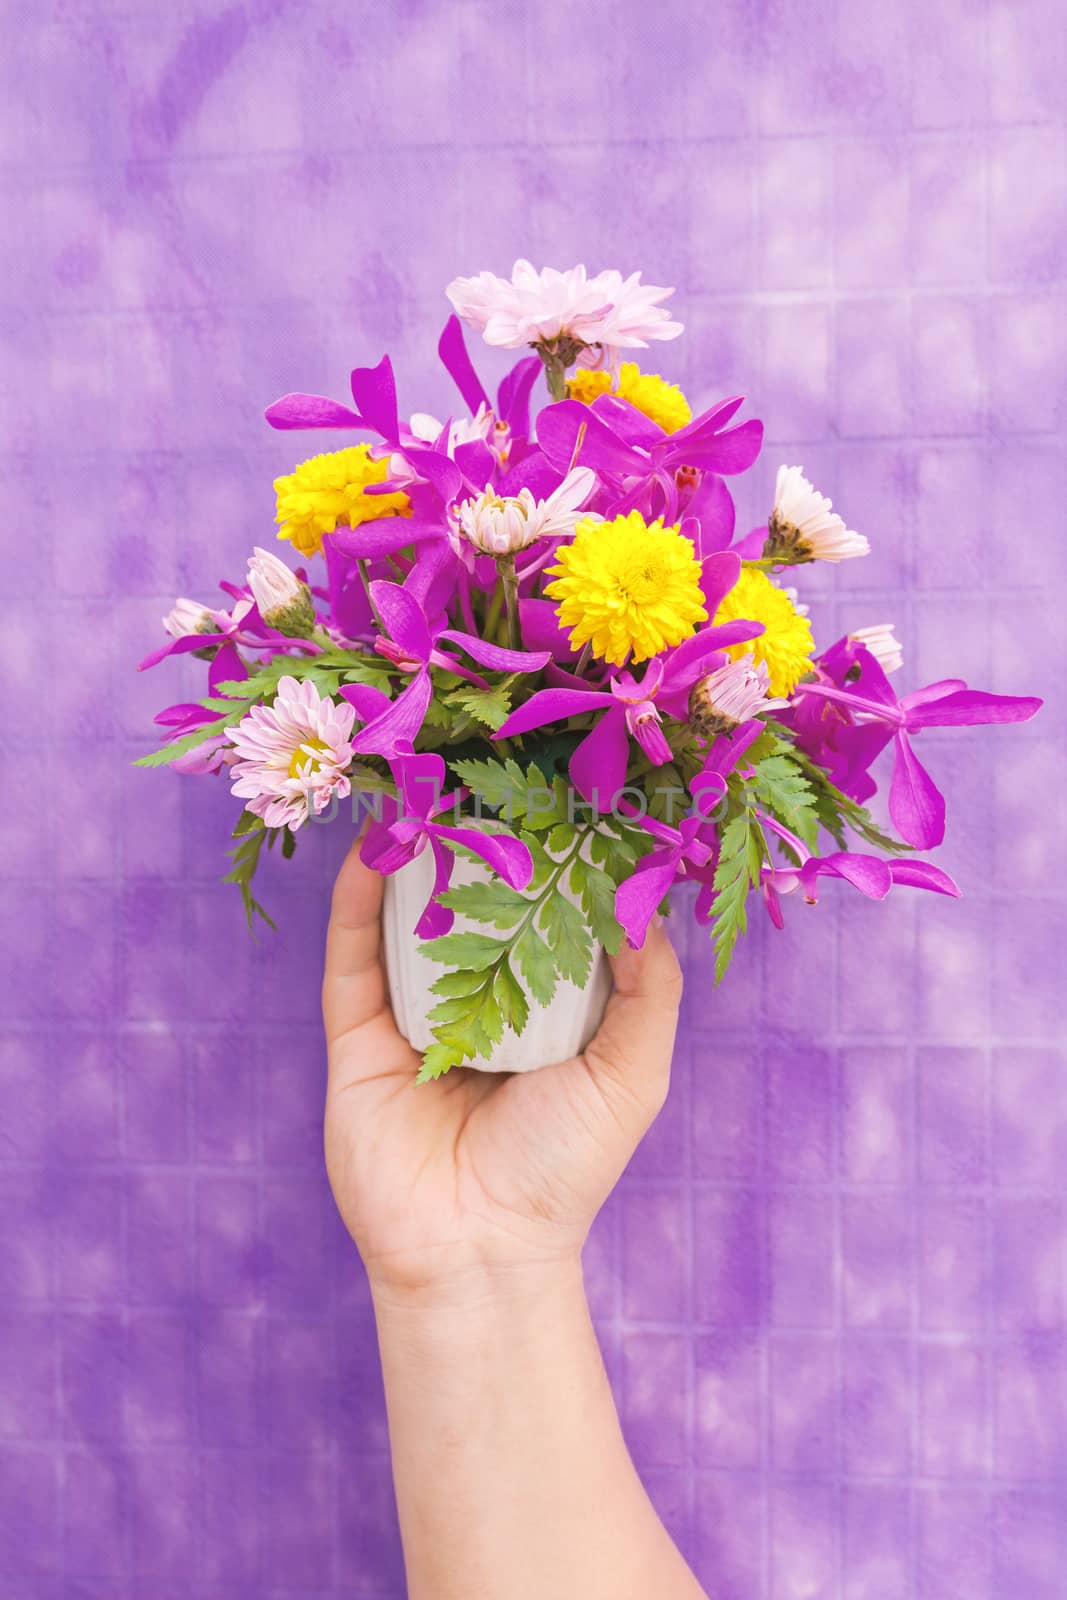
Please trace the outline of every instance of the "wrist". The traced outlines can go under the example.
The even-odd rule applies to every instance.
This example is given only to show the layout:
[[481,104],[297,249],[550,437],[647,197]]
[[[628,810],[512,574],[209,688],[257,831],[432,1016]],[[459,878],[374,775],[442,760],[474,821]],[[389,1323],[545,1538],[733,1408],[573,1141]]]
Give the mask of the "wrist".
[[367,1269],[377,1319],[418,1320],[423,1317],[469,1321],[517,1313],[524,1316],[540,1305],[578,1299],[584,1303],[584,1282],[579,1251],[534,1258],[491,1259],[477,1258],[459,1259],[450,1251],[449,1259],[417,1274]]

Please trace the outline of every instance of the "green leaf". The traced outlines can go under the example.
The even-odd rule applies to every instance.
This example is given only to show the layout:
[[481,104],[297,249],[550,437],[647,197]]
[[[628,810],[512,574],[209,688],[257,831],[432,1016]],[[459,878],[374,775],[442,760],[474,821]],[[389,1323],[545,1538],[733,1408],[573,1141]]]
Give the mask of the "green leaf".
[[512,948],[511,953],[533,998],[541,1005],[547,1005],[553,997],[557,985],[555,964],[551,949],[530,921],[522,931]]
[[447,701],[448,707],[456,707],[461,713],[494,731],[500,728],[510,713],[510,685],[505,681],[485,690],[467,686],[449,694]]
[[553,860],[538,837],[530,831],[522,829],[519,836],[530,852],[533,865],[533,875],[529,887],[533,891],[542,889],[557,869],[558,863]]
[[441,937],[421,942],[420,953],[432,960],[446,965],[475,970],[482,970],[497,960],[506,948],[505,942],[486,935],[471,932],[447,933]]
[[546,938],[559,974],[583,988],[588,977],[592,959],[592,949],[589,930],[581,911],[568,899],[557,884],[546,896],[538,914],[538,923]]
[[230,854],[234,865],[221,881],[236,884],[240,891],[250,933],[254,928],[254,921],[257,916],[276,932],[276,924],[252,893],[251,888],[264,842],[272,843],[277,830],[268,830],[258,816],[246,810],[241,813],[230,838],[238,842]]
[[430,986],[434,993],[446,998],[465,996],[475,993],[482,988],[487,981],[485,968],[474,970],[459,970],[446,972],[438,976]]
[[559,822],[554,824],[548,833],[545,843],[548,851],[557,856],[564,854],[573,846],[577,830],[574,824],[567,822]]
[[467,1053],[462,1045],[455,1041],[446,1042],[438,1041],[426,1050],[416,1078],[416,1083],[421,1084],[438,1079],[456,1066],[462,1065]]
[[616,884],[601,868],[576,857],[571,867],[570,880],[571,887],[578,896],[594,937],[613,955],[617,954],[623,939],[623,930],[615,915],[615,898]]
[[493,994],[506,1024],[515,1034],[521,1034],[528,1020],[529,1006],[525,992],[513,973],[508,961],[504,960],[496,970],[493,980]]
[[747,897],[750,889],[758,879],[762,855],[761,839],[755,838],[755,856],[753,852],[753,838],[757,831],[747,810],[732,818],[722,832],[719,859],[714,878],[715,896],[712,903],[713,941],[716,953],[716,983],[721,981],[728,967],[738,938],[747,928]]
[[529,910],[530,901],[497,878],[487,882],[477,882],[451,888],[437,897],[439,903],[476,922],[503,929],[514,927]]
[[809,850],[815,851],[818,838],[818,819],[814,808],[811,784],[791,756],[783,753],[770,755],[755,763],[751,783],[761,804],[801,838]]

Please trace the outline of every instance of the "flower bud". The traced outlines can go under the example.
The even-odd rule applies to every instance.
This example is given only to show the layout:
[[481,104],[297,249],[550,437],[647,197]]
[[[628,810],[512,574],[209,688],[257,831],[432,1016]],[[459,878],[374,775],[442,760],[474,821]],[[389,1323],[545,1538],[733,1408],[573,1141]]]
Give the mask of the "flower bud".
[[871,626],[853,631],[849,636],[851,640],[864,646],[873,656],[886,674],[892,673],[903,665],[903,650],[893,631],[894,625],[890,623]]
[[774,508],[768,523],[769,530],[763,551],[765,557],[792,564],[806,563],[815,560],[839,561],[868,554],[870,546],[865,536],[847,528],[842,518],[832,510],[832,502],[818,492],[804,475],[800,467],[783,466],[778,470]]
[[171,611],[163,620],[163,627],[168,634],[175,638],[181,638],[201,633],[214,633],[218,631],[216,621],[210,610],[199,602],[180,596]]
[[729,735],[742,723],[760,714],[785,705],[787,701],[767,699],[768,669],[764,661],[754,665],[750,656],[744,655],[738,659],[730,661],[698,681],[689,694],[688,723],[699,736],[709,742],[722,735]]
[[309,588],[299,580],[287,565],[271,552],[256,546],[248,566],[248,582],[263,621],[270,627],[288,637],[304,638],[310,635],[315,625],[315,615]]

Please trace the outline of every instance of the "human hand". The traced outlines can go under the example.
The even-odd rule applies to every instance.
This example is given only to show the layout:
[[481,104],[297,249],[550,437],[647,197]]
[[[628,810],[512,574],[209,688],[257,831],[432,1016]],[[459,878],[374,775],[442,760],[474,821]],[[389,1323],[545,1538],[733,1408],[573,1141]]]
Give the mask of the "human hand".
[[640,952],[625,947],[613,964],[615,985],[601,1028],[581,1056],[525,1074],[504,1076],[457,1068],[435,1084],[415,1085],[418,1056],[394,1025],[380,953],[381,877],[361,863],[357,841],[341,867],[333,897],[322,994],[329,1068],[325,1126],[326,1163],[335,1198],[376,1289],[390,1294],[429,1289],[448,1295],[517,1269],[577,1261],[588,1228],[665,1099],[682,985],[680,969],[664,930],[653,926]]

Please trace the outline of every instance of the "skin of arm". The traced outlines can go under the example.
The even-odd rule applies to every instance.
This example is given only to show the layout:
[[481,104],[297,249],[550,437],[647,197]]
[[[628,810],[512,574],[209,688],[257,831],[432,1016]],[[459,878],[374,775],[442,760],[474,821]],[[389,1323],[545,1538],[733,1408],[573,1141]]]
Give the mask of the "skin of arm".
[[641,952],[624,949],[615,963],[615,991],[598,1035],[578,1059],[510,1077],[455,1070],[438,1083],[415,1086],[418,1058],[393,1024],[380,957],[381,878],[361,863],[356,845],[340,870],[333,898],[322,996],[329,1062],[325,1133],[327,1167],[338,1207],[363,1257],[373,1294],[387,1401],[394,1478],[411,1600],[700,1600],[704,1594],[649,1502],[626,1449],[586,1302],[579,1258],[589,1227],[665,1098],[681,988],[680,970],[663,930],[653,927]]

